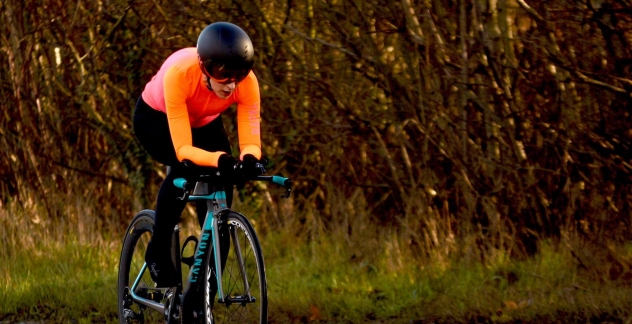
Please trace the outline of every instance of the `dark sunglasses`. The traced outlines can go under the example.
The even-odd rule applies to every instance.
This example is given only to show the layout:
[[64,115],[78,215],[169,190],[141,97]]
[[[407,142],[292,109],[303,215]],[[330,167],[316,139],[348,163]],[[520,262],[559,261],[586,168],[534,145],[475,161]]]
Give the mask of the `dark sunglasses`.
[[206,76],[211,78],[220,83],[225,84],[235,82],[239,82],[246,78],[249,73],[251,69],[244,69],[234,70],[226,68],[224,65],[215,64],[207,60],[203,65],[203,71]]

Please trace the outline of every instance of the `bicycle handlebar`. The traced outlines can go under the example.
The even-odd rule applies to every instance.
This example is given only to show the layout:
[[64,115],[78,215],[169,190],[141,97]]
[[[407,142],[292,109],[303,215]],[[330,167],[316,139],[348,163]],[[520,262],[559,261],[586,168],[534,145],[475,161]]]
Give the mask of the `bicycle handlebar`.
[[[287,193],[282,198],[289,198],[290,194],[292,190],[292,183],[291,179],[280,176],[257,176],[252,178],[246,179],[253,181],[262,181],[271,182],[284,187]],[[182,189],[187,192],[193,189],[187,186],[190,184],[185,178],[177,178],[172,182],[176,187]],[[198,180],[199,181],[209,177],[204,176],[200,176]],[[196,185],[194,183],[190,185]]]
[[286,194],[281,197],[285,198],[289,198],[290,194],[292,190],[292,183],[291,179],[280,176],[258,176],[253,180],[262,181],[266,181],[271,182],[284,187],[286,190]]

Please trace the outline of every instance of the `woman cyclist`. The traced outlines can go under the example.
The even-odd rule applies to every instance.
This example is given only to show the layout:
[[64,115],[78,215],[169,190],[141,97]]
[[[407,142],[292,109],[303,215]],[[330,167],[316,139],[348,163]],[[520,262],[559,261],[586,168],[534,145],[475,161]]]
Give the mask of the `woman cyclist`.
[[[207,26],[199,35],[196,47],[180,49],[168,57],[159,70],[147,84],[135,107],[133,125],[136,137],[150,156],[170,169],[159,190],[157,201],[154,233],[146,251],[145,259],[153,279],[159,287],[175,286],[175,269],[170,256],[172,230],[178,222],[186,203],[178,198],[183,193],[173,185],[173,179],[186,176],[187,170],[182,162],[188,160],[199,166],[217,167],[224,180],[229,208],[232,198],[232,187],[229,180],[234,174],[236,165],[255,173],[255,165],[261,157],[260,124],[260,97],[258,81],[253,72],[254,50],[250,38],[239,26],[225,22],[217,22]],[[233,104],[237,104],[237,120],[240,155],[239,160],[232,156],[229,142],[220,114]],[[206,204],[198,204],[197,212],[201,222],[206,212]]]

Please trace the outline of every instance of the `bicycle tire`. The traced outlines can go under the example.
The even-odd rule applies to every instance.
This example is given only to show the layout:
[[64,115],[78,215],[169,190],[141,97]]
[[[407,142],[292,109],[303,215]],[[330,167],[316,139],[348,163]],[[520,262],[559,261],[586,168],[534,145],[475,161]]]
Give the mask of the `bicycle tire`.
[[[210,253],[204,265],[205,272],[204,289],[204,316],[206,324],[249,323],[267,323],[268,304],[267,295],[267,287],[264,261],[260,243],[253,227],[245,216],[236,212],[230,211],[221,216],[220,232],[230,235],[228,247],[222,245],[222,286],[226,296],[235,297],[247,295],[239,268],[235,247],[239,246],[244,263],[251,296],[255,298],[255,302],[237,303],[219,303],[217,294],[213,291],[217,286],[215,276],[212,256]],[[235,237],[239,244],[238,246],[235,241]],[[235,236],[230,233],[234,231]]]
[[[118,303],[119,321],[121,324],[138,323],[165,323],[164,315],[132,302],[127,289],[130,285],[130,281],[134,281],[144,263],[144,255],[148,242],[152,235],[155,221],[155,212],[151,210],[142,210],[134,217],[127,230],[124,238],[119,262],[118,285]],[[150,277],[149,273],[145,273],[141,279],[140,286],[153,287],[153,282]],[[130,318],[125,316],[126,309],[135,313],[134,317]]]

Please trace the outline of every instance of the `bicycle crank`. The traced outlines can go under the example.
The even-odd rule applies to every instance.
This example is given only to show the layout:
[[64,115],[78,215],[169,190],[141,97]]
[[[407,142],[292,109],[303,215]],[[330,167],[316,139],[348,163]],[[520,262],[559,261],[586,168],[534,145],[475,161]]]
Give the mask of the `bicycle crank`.
[[179,295],[174,293],[174,290],[170,288],[165,293],[165,305],[168,307],[165,307],[165,314],[164,314],[166,318],[167,324],[175,324],[179,323],[180,315],[180,303],[175,301],[180,300]]

